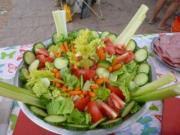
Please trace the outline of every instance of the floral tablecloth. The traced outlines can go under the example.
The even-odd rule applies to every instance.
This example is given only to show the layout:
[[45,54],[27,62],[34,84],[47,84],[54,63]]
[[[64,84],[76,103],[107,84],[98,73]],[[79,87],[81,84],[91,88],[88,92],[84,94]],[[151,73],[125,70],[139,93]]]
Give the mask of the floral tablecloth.
[[[158,101],[154,101],[156,102],[152,102],[152,104],[149,108],[146,114],[141,117],[135,122],[130,124],[130,125],[116,133],[114,134],[119,135],[156,135],[160,134],[161,129],[162,107],[162,102]],[[22,60],[22,56],[24,52],[24,51],[28,50],[32,48],[32,44],[27,44],[29,45],[24,45],[9,47],[1,48],[0,51],[0,79],[7,82],[12,84],[13,82],[13,78],[15,75],[18,66]],[[0,97],[0,132],[1,135],[11,135],[13,134],[13,130],[15,127],[17,118],[20,111],[20,109],[16,102],[6,98]],[[153,38],[158,36],[158,34],[153,34],[151,35],[137,35],[133,38],[137,43],[139,47],[147,46],[150,51],[151,49],[151,43],[153,39]],[[166,67],[160,62],[155,58],[152,55],[152,62],[155,68],[157,75],[165,74],[166,73],[171,71],[172,72],[176,75],[178,81],[179,79],[180,81],[180,76],[177,72],[173,71]]]

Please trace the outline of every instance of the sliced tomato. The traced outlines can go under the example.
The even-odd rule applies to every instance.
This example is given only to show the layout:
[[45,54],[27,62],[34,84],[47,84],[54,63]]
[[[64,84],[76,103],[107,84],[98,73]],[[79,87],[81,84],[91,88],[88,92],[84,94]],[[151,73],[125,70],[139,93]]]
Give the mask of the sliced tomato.
[[115,107],[120,110],[123,108],[124,108],[125,104],[125,102],[119,97],[114,93],[110,93],[110,96],[109,97],[112,101]]
[[105,47],[105,51],[109,54],[111,55],[116,53],[115,48],[115,47],[112,42],[109,38],[106,38],[105,37],[104,42],[106,46]]
[[49,56],[45,58],[45,61],[48,62],[53,62],[54,59],[51,57]]
[[86,71],[85,69],[85,75],[84,73],[83,78],[86,82],[86,80],[90,80],[94,78],[96,74],[96,71],[91,69],[87,69]]
[[84,111],[84,110],[87,105],[89,101],[90,103],[90,97],[88,96],[84,97],[79,99],[80,100],[75,101],[74,105],[75,105],[76,108],[80,111]]
[[37,55],[36,58],[39,59],[40,63],[44,63],[44,65],[46,61],[46,57],[44,55],[40,54],[41,55]]
[[90,114],[92,118],[92,122],[95,123],[103,118],[103,116],[99,108],[98,107],[97,103],[94,101],[90,101],[92,102],[89,102],[87,106],[87,110]]
[[114,65],[117,64],[121,63],[125,61],[129,55],[129,53],[127,52],[121,55],[117,56],[113,62]]
[[107,103],[112,109],[113,107],[113,110],[117,113],[121,112],[120,111],[120,109],[116,108],[116,105],[115,107],[114,103],[110,97],[107,99]]
[[118,96],[123,100],[125,99],[124,94],[123,96],[122,90],[115,86],[113,86],[109,84],[107,85],[108,89],[110,89],[111,92],[116,94]]
[[92,69],[84,69],[72,68],[71,70],[73,74],[74,74],[78,77],[81,77],[79,76],[83,75],[83,79],[86,81],[87,80],[89,80],[94,78],[96,74],[96,71]]
[[100,100],[97,101],[97,102],[100,109],[103,113],[104,114],[108,117],[114,119],[119,116],[118,115],[116,112],[117,111],[115,111],[109,106],[107,104]]
[[129,51],[128,54],[129,54],[127,58],[125,59],[125,63],[129,63],[131,61],[135,58],[135,56],[133,52]]
[[36,52],[36,55],[40,55],[49,56],[49,54],[47,50],[48,49],[43,48],[39,48]]
[[122,46],[116,46],[115,49],[116,54],[121,55],[125,53],[126,51],[124,47]]

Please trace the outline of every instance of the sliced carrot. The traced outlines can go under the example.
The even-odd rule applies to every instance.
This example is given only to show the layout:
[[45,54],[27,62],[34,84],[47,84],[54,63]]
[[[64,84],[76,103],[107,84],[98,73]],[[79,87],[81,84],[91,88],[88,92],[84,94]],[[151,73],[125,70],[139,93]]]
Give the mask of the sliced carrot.
[[62,52],[66,52],[66,48],[65,50],[63,43],[61,46],[60,44],[60,49]]
[[59,70],[55,68],[53,69],[53,73],[55,73],[59,72]]
[[104,79],[102,78],[100,78],[96,80],[96,84],[100,85],[104,83]]
[[122,66],[122,64],[117,64],[112,66],[112,71],[116,71],[120,69]]
[[104,60],[105,58],[105,52],[103,47],[101,47],[97,49],[97,54],[100,60]]
[[69,51],[69,48],[66,41],[63,45],[66,52]]
[[75,87],[75,91],[79,91],[80,89],[80,87],[77,87],[76,89]]
[[100,87],[96,84],[93,84],[89,87],[93,90],[98,89]]
[[91,97],[95,97],[96,96],[94,92],[90,91],[88,91],[89,96]]
[[59,79],[60,77],[60,72],[56,72],[55,74],[55,78]]
[[80,90],[75,91],[77,90],[72,90],[74,91],[70,91],[69,94],[69,95],[73,96],[74,95],[78,95],[82,94],[82,91]]
[[110,81],[106,78],[99,78],[96,80],[96,84],[100,85],[104,83],[108,82]]
[[61,87],[61,84],[59,83],[57,83],[55,84],[57,88]]
[[108,71],[111,72],[112,72],[112,66],[110,66],[109,68],[108,66]]

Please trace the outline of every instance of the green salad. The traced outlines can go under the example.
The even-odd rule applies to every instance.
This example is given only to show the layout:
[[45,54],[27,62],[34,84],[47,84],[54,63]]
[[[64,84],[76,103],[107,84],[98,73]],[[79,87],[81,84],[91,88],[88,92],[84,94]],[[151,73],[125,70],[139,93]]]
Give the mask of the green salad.
[[34,106],[29,106],[32,112],[46,121],[46,122],[67,128],[76,129],[87,129],[111,127],[121,122],[125,119],[140,110],[144,103],[137,102],[131,95],[139,88],[145,86],[151,79],[151,66],[147,63],[148,53],[147,48],[138,48],[135,41],[131,39],[127,46],[116,45],[112,42],[116,39],[116,35],[108,32],[99,33],[89,29],[83,29],[69,33],[67,37],[61,35],[58,39],[55,32],[52,37],[53,44],[46,46],[41,42],[34,44],[32,51],[26,51],[23,56],[24,60],[24,64],[20,70],[20,74],[19,78],[22,83],[22,87],[32,92],[40,101],[43,108],[39,108]]
[[147,61],[149,56],[147,48],[139,48],[134,40],[131,38],[145,18],[145,15],[148,9],[145,5],[142,5],[126,27],[118,37],[116,35],[109,32],[98,32],[88,29],[82,29],[67,33],[64,11],[54,11],[53,15],[55,22],[57,33],[54,33],[52,37],[52,44],[46,45],[41,42],[35,43],[31,51],[26,51],[23,56],[23,64],[20,68],[19,73],[19,81],[18,87],[2,82],[0,82],[0,95],[20,101],[26,104],[35,115],[46,122],[63,128],[74,130],[88,130],[102,128],[110,128],[121,123],[140,110],[146,102],[154,100],[161,100],[170,97],[176,96],[180,94],[180,84],[176,82],[177,83],[171,84],[176,80],[174,75],[170,73],[162,76],[156,80],[152,81],[151,68]]

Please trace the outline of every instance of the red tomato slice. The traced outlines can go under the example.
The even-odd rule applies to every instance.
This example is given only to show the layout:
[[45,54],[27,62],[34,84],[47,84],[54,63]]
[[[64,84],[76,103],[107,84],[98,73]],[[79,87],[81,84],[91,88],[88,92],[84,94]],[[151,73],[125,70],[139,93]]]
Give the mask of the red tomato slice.
[[105,47],[105,51],[109,54],[111,55],[116,53],[115,48],[115,47],[112,42],[109,38],[106,38],[105,37],[104,42],[106,46]]
[[36,55],[40,55],[49,56],[49,54],[47,50],[48,49],[43,48],[39,48],[36,52]]
[[44,65],[46,61],[46,57],[43,55],[37,55],[36,58],[39,59],[40,63],[44,63]]
[[122,99],[124,100],[125,98],[122,92],[122,90],[121,90],[117,87],[113,86],[109,84],[107,85],[108,89],[110,89],[111,92],[114,93]]
[[87,110],[90,114],[92,118],[92,122],[94,123],[102,119],[103,117],[103,116],[95,101],[90,101],[92,102],[89,102],[87,106]]
[[102,101],[100,100],[97,101],[99,108],[100,106],[100,109],[103,113],[104,114],[108,117],[114,119],[117,117],[118,117],[118,115],[112,108]]
[[95,77],[96,73],[96,71],[92,69],[82,69],[72,68],[71,70],[73,74],[74,74],[78,77],[81,77],[79,76],[83,75],[83,79],[86,81],[87,80],[93,79]]
[[114,111],[118,113],[120,112],[120,109],[116,108],[116,107],[113,102],[111,98],[109,97],[107,101],[107,104],[112,108],[113,108]]
[[135,58],[135,56],[133,52],[129,51],[128,53],[129,53],[128,57],[125,59],[125,63],[129,63],[131,61]]
[[121,109],[124,108],[125,104],[125,102],[122,102],[124,101],[120,98],[114,93],[110,93],[110,96],[109,97],[112,101],[114,105],[117,109]]
[[45,58],[45,61],[48,62],[53,62],[54,59],[51,57],[49,56]]
[[84,111],[84,110],[87,105],[89,101],[90,103],[90,98],[91,97],[88,96],[84,97],[76,101],[75,102],[74,104],[76,108],[80,111]]
[[121,55],[125,53],[126,51],[123,46],[116,46],[115,49],[116,54]]
[[85,75],[84,73],[83,78],[85,81],[88,80],[93,79],[95,77],[96,73],[96,71],[91,69],[87,69],[86,71],[85,69]]
[[113,63],[114,64],[118,64],[125,61],[129,55],[129,53],[127,52],[121,55],[117,56]]

